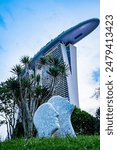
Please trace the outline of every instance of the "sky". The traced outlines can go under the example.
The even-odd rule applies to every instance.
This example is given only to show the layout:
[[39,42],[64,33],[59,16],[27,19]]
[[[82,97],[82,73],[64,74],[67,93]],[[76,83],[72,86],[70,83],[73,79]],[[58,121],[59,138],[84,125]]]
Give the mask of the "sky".
[[[100,18],[100,5],[99,0],[66,0],[6,0],[0,0],[0,83],[6,80],[13,75],[9,72],[13,66],[19,63],[20,58],[25,55],[32,57],[39,51],[41,47],[42,47],[52,39],[59,35],[60,33],[81,22],[93,18]],[[94,98],[91,98],[95,90],[95,88],[99,86],[100,72],[100,49],[99,51],[100,44],[99,33],[100,29],[99,26],[92,33],[74,45],[77,47],[77,54],[78,62],[77,60],[78,70],[78,78],[79,96],[79,100],[80,108],[94,115],[96,110],[99,106],[99,101]]]

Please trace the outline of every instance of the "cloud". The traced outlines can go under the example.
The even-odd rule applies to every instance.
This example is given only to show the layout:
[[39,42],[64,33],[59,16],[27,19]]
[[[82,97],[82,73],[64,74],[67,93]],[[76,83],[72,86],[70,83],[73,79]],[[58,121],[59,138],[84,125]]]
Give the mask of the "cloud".
[[[78,63],[78,78],[79,94],[79,98],[80,108],[86,111],[87,111],[93,115],[95,115],[96,110],[99,106],[99,100],[94,99],[96,98],[92,98],[90,97],[94,94],[95,88],[99,86],[99,70],[100,66],[99,59],[99,31],[97,28],[95,31],[88,36],[82,40],[77,44],[76,43],[77,49],[78,55],[77,53],[78,60],[77,65]],[[93,44],[92,42],[93,40]]]
[[99,68],[95,70],[92,72],[92,77],[94,81],[99,82],[100,78],[100,69]]

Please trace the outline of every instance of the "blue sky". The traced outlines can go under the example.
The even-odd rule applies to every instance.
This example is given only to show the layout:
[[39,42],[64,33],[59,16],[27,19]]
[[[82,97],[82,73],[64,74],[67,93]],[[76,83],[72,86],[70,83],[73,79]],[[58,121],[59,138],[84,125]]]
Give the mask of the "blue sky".
[[[63,31],[83,21],[87,20],[91,18],[99,18],[100,7],[99,0],[66,0],[6,0],[0,0],[0,82],[5,80],[11,76],[10,69],[11,71],[12,66],[18,63],[21,56],[26,55],[33,57],[40,49],[42,47],[48,42],[59,34]],[[78,50],[78,75],[79,89],[80,107],[85,110],[93,114],[99,105],[99,101],[93,100],[89,98],[93,93],[95,88],[99,83],[99,74],[100,70],[99,63],[99,26],[96,30],[75,45]]]
[[[10,74],[10,67],[16,62],[18,62],[18,59],[23,55],[30,55],[31,57],[43,46],[51,39],[58,35],[58,34],[81,21],[94,17],[99,17],[99,2],[98,0],[92,1],[94,0],[90,0],[90,4],[88,0],[76,0],[72,1],[68,0],[64,0],[64,2],[61,0],[22,0],[19,1],[15,0],[0,0],[0,36],[0,50],[0,64],[2,64],[0,68],[2,71],[0,74],[0,81],[4,81]],[[11,63],[10,64],[5,61],[3,60],[7,60]],[[6,71],[7,69],[7,74],[5,73]],[[14,60],[13,58],[14,55]]]
[[[77,24],[85,20],[96,17],[99,18],[99,0],[90,0],[90,4],[88,0],[63,0],[19,0],[21,1],[13,0],[0,0],[0,57],[0,82],[5,80],[11,76],[10,70],[12,66],[19,62],[19,59],[24,55],[28,55],[31,57],[42,47],[49,41],[68,28]],[[95,62],[99,61],[99,26],[94,32],[80,42],[76,44],[79,50],[78,57],[80,60],[85,57],[88,59],[87,57],[92,58],[96,57]],[[99,65],[96,64],[95,69],[93,66],[92,70],[91,77],[95,82],[99,82]],[[78,63],[79,68],[80,70],[81,63]],[[85,56],[90,54],[91,52],[91,56]],[[87,70],[88,65],[84,70]],[[92,53],[90,49],[93,49]],[[92,64],[89,65],[92,66]],[[85,64],[86,60],[84,63]],[[90,70],[91,66],[89,69]]]

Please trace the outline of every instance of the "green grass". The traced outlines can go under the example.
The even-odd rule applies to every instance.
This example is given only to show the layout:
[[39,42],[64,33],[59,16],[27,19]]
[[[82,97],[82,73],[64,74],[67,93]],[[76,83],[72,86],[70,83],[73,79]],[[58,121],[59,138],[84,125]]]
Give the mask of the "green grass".
[[36,138],[26,139],[16,139],[3,142],[0,143],[0,150],[99,150],[100,144],[99,136],[88,136],[80,135],[75,138],[65,137],[67,138],[56,138],[40,139]]

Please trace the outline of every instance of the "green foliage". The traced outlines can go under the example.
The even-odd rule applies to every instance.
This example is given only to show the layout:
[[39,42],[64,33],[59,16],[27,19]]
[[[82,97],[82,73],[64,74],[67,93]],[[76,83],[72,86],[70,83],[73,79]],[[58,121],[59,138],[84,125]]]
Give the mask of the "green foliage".
[[36,95],[36,97],[38,97],[42,99],[45,95],[47,95],[49,91],[48,90],[47,88],[43,88],[43,87],[39,85],[40,86],[36,86],[35,89],[35,91],[34,91]]
[[15,129],[14,128],[13,133],[14,139],[15,137],[20,138],[24,136],[24,131],[23,126],[21,122],[17,121],[17,123]]
[[6,124],[7,130],[7,138],[9,139],[11,138],[12,130],[14,129],[15,125],[15,115],[17,107],[16,106],[16,102],[14,101],[13,100],[14,95],[10,93],[12,92],[10,91],[15,91],[15,87],[14,89],[13,85],[17,86],[15,85],[17,85],[14,79],[12,78],[11,78],[5,82],[1,83],[0,86],[0,115],[2,118],[2,120],[0,120],[0,125]]
[[51,67],[52,68],[48,68],[50,69],[46,72],[53,77],[57,78],[56,77],[60,74],[59,68]]
[[62,59],[58,59],[58,58],[51,55],[49,55],[41,57],[38,63],[39,66],[48,66],[48,68],[47,73],[52,77],[56,78],[56,77],[61,75],[66,76],[68,75],[68,73],[69,68],[65,63],[64,64]]
[[81,111],[83,110],[77,108],[76,106],[74,110],[75,111],[73,111],[71,119],[72,123],[74,129],[77,134],[82,134],[91,135],[96,133],[96,118],[91,115],[85,111]]
[[100,107],[99,107],[96,112],[96,116],[95,123],[96,133],[100,133]]
[[47,60],[46,57],[42,56],[39,60],[40,67],[41,66],[46,65],[47,64]]
[[24,56],[20,58],[22,59],[20,60],[22,64],[24,64],[25,67],[28,63],[29,65],[30,59],[30,57],[28,56]]
[[[16,76],[9,79],[5,82],[2,84],[0,84],[0,115],[5,119],[0,121],[0,125],[4,124],[4,122],[7,126],[7,131],[10,136],[8,137],[10,138],[15,137],[21,134],[24,134],[21,136],[28,137],[32,137],[34,132],[33,117],[34,114],[36,110],[42,103],[47,102],[50,97],[51,97],[54,90],[55,82],[57,80],[58,76],[63,76],[67,74],[68,68],[63,62],[62,60],[55,57],[51,55],[49,55],[40,58],[39,63],[35,64],[36,66],[35,71],[30,68],[30,57],[28,56],[23,56],[20,60],[21,64],[18,64],[14,66],[11,70],[11,72]],[[49,74],[51,82],[49,86],[42,86],[40,82],[40,75],[36,73],[37,69],[42,68],[40,67],[45,67],[47,68],[46,73]],[[19,111],[17,120],[17,124],[15,118],[16,120],[15,114],[18,107]],[[19,132],[19,131],[22,126],[23,129],[23,133]],[[10,134],[9,131],[9,127],[10,129]],[[13,136],[11,135],[13,132]],[[15,128],[16,125],[16,130]]]
[[13,149],[22,150],[98,150],[100,149],[100,145],[99,136],[79,136],[75,138],[68,137],[64,138],[56,138],[40,139],[36,138],[28,139],[18,139],[7,141],[1,143],[1,150],[15,150]]
[[20,75],[23,70],[23,67],[19,64],[14,66],[13,67],[11,70],[12,73],[18,76]]

